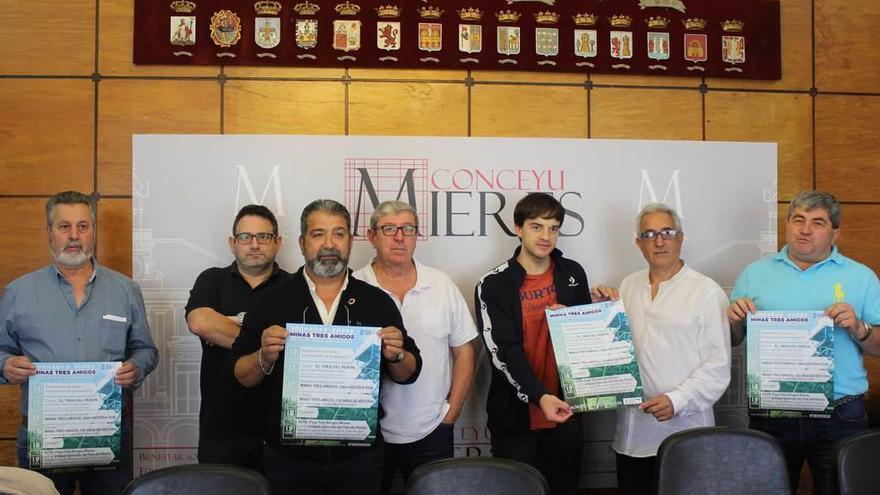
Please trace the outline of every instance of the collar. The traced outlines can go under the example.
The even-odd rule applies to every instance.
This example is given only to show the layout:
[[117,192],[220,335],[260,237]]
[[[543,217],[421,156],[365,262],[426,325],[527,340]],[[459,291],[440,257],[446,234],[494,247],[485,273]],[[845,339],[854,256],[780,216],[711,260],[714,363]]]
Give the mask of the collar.
[[[312,280],[309,275],[307,269],[306,271],[303,265],[301,269],[305,280],[307,284],[308,288],[312,294],[316,295],[317,286]],[[338,299],[339,294],[343,293],[347,288],[351,271],[346,268],[346,274],[342,285],[337,296]]]
[[[99,265],[93,256],[90,260],[92,265],[93,269],[89,278],[86,284],[91,284],[95,280],[97,273]],[[51,265],[58,280],[61,281],[67,282],[67,279],[59,269],[57,265],[53,262]]]
[[[518,261],[517,258],[521,251],[523,245],[519,245],[515,250],[512,257],[508,260],[508,265],[516,267],[524,276],[525,270],[522,266]],[[555,247],[549,256],[553,261],[553,267],[558,266],[557,262],[563,255],[562,251]]]
[[803,270],[788,256],[789,246],[785,245],[773,258],[777,261],[784,263],[799,271],[807,271],[815,269],[829,262],[832,262],[839,265],[844,264],[844,257],[840,254],[837,246],[833,244],[831,252],[828,257],[812,265],[805,270]]
[[[417,277],[415,284],[411,290],[423,290],[431,288],[426,276],[425,265],[421,264],[415,257],[412,261],[416,271]],[[370,260],[370,262],[363,268],[369,280],[364,280],[373,285],[381,288],[372,265],[376,260],[376,256]]]
[[[236,260],[232,263],[223,269],[232,273],[243,279],[238,269]],[[270,275],[263,283],[278,275],[281,270],[277,262],[273,262],[273,266]]]

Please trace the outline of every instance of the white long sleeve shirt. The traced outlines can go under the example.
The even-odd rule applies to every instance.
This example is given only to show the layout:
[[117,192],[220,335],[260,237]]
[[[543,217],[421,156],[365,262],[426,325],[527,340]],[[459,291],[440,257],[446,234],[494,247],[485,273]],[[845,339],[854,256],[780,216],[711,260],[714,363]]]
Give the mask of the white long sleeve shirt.
[[616,452],[633,457],[655,456],[662,440],[673,433],[690,428],[714,425],[713,404],[722,396],[730,382],[731,352],[728,320],[726,314],[728,299],[720,286],[711,279],[685,266],[671,279],[660,284],[656,296],[652,300],[648,269],[631,274],[620,285],[620,293],[626,309],[638,361],[646,399],[665,393],[674,405],[674,415],[669,421],[659,422],[650,414],[633,407],[618,408],[614,448]]

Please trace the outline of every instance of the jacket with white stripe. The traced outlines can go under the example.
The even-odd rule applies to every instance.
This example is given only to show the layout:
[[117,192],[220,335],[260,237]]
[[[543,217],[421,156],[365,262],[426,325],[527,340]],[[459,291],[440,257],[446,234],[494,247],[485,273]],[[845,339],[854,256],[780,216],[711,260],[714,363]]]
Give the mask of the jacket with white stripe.
[[[528,403],[537,405],[544,394],[549,393],[561,398],[561,390],[548,391],[533,371],[526,357],[523,347],[523,334],[520,290],[527,272],[517,261],[521,245],[508,261],[496,267],[480,279],[475,288],[475,306],[478,323],[492,366],[492,378],[487,399],[488,426],[490,430],[511,431],[529,430],[530,426]],[[557,303],[567,306],[586,304],[591,302],[590,292],[585,271],[578,262],[562,257],[561,250],[555,249],[551,254],[554,262],[553,278],[556,291]]]

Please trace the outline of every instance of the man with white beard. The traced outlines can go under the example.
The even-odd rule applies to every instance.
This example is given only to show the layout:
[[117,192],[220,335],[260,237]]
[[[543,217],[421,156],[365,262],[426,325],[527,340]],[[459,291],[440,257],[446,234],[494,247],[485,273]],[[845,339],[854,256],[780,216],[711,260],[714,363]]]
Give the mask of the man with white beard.
[[131,390],[137,388],[157,364],[158,352],[150,336],[141,289],[128,277],[98,264],[94,257],[96,233],[96,206],[92,197],[72,190],[51,196],[46,204],[47,235],[54,263],[19,278],[8,285],[0,302],[0,363],[3,367],[0,383],[19,384],[22,391],[20,405],[22,421],[17,440],[18,463],[21,467],[28,468],[27,450],[28,378],[36,373],[34,362],[123,362],[116,373],[116,383],[124,387],[121,462],[115,469],[48,474],[61,494],[73,494],[78,481],[81,494],[120,493],[132,477],[131,414]]

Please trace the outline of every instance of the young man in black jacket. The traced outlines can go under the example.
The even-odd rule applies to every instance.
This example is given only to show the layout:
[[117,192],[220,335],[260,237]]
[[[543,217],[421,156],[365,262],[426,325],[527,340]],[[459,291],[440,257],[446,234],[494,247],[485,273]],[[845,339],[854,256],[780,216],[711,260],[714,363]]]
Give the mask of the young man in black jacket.
[[518,202],[514,211],[515,231],[521,242],[511,258],[482,277],[475,290],[478,325],[489,353],[493,371],[487,402],[487,411],[493,456],[521,461],[536,467],[545,477],[554,495],[572,493],[578,486],[583,448],[583,428],[580,416],[574,416],[569,405],[562,400],[557,368],[544,311],[546,307],[554,308],[587,304],[595,298],[606,299],[614,290],[600,287],[591,295],[586,275],[579,263],[563,257],[556,245],[566,210],[556,199],[546,193],[532,193]]
[[235,376],[242,385],[249,387],[261,386],[267,388],[265,446],[263,452],[264,470],[275,494],[293,490],[298,494],[378,494],[382,476],[383,458],[381,434],[370,447],[289,446],[281,444],[281,400],[287,323],[381,327],[382,353],[381,373],[398,383],[413,383],[421,370],[421,359],[414,341],[406,334],[399,311],[389,296],[379,289],[350,276],[348,261],[351,248],[350,215],[343,205],[331,200],[316,200],[306,207],[301,216],[301,235],[298,241],[306,263],[294,275],[258,299],[247,314],[240,335],[233,346]]

